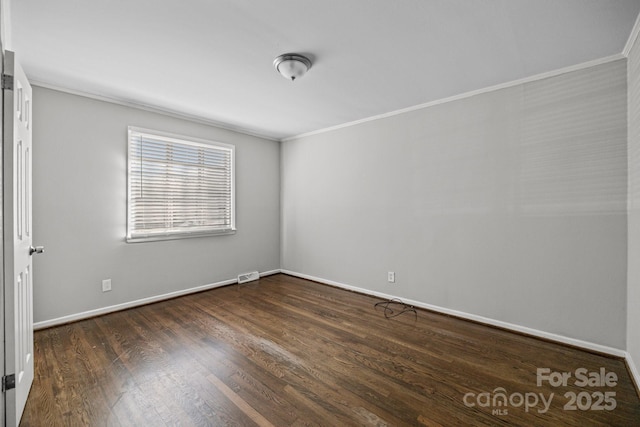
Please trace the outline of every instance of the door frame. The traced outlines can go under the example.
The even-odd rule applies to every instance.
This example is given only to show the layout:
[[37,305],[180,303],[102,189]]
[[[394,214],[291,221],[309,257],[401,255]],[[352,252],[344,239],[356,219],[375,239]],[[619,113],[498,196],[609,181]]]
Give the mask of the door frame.
[[[0,242],[0,344],[0,373],[3,378],[6,374],[5,357],[5,351],[4,290],[4,244]],[[8,6],[6,0],[0,0],[0,76],[4,75],[4,55],[6,44],[6,33],[8,25],[7,10]],[[3,190],[4,184],[1,177],[4,175],[4,156],[0,154],[0,237],[4,243],[4,230],[3,226],[4,220],[4,194]],[[4,153],[4,129],[3,125],[4,121],[4,94],[0,98],[0,153]],[[0,424],[6,427],[5,398],[4,391],[0,400]],[[0,92],[5,92],[0,87]]]
[[[4,151],[4,95],[0,96],[0,237],[3,241],[0,244],[0,374],[3,378],[6,374],[5,359],[5,323],[4,318],[5,314],[4,309],[4,247],[4,193],[3,189],[4,185],[2,178],[4,174],[4,157],[2,154]],[[11,48],[11,17],[9,0],[0,0],[0,76],[4,75],[4,65],[5,49]],[[5,392],[0,399],[0,425],[6,427]],[[4,92],[0,87],[0,92]]]

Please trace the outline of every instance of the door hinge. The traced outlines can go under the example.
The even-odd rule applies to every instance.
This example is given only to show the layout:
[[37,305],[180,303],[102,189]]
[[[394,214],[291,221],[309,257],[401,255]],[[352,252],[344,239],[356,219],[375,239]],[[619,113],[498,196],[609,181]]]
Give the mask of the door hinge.
[[7,375],[2,377],[2,391],[5,392],[8,390],[14,389],[15,387],[15,374],[10,374],[12,375]]
[[2,74],[1,81],[1,82],[2,89],[11,90],[15,89],[14,88],[14,77],[10,75],[4,74]]

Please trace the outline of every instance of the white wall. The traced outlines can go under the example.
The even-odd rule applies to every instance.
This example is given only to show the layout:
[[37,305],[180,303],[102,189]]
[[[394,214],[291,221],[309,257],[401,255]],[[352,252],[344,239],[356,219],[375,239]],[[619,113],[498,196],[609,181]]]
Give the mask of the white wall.
[[[281,157],[279,143],[145,111],[37,87],[34,91],[34,243],[46,245],[46,254],[35,258],[35,322],[43,321],[233,278],[239,271],[284,269],[531,328],[618,348],[626,348],[628,320],[630,351],[638,316],[631,284],[627,320],[627,241],[626,62],[621,60],[588,69],[283,143]],[[132,244],[124,243],[126,216],[126,126],[132,125],[236,144],[238,156],[238,234],[230,236]],[[113,292],[101,293],[101,279],[113,278]],[[386,271],[397,271],[397,284],[386,284]],[[630,256],[633,243],[630,218]]]
[[[34,322],[46,321],[64,316],[235,278],[238,273],[251,270],[269,271],[280,267],[279,177],[280,163],[279,143],[141,110],[42,88],[34,87],[34,153],[33,180],[34,244],[45,246],[45,253],[34,258]],[[149,128],[236,145],[237,234],[233,235],[130,244],[125,243],[126,223],[126,191],[127,125]],[[103,278],[112,278],[113,290],[107,293],[100,291]]]
[[[627,251],[626,60],[620,60],[587,69],[282,143],[282,269],[551,333],[620,349],[625,349]],[[396,271],[396,284],[386,282],[387,271]]]
[[0,0],[0,41],[2,45],[2,50],[12,50],[12,42],[11,19],[11,15],[10,0]]
[[629,198],[628,209],[628,283],[627,306],[627,351],[631,356],[636,368],[640,367],[640,43],[637,39],[630,52],[628,59],[628,167],[629,177],[628,194]]

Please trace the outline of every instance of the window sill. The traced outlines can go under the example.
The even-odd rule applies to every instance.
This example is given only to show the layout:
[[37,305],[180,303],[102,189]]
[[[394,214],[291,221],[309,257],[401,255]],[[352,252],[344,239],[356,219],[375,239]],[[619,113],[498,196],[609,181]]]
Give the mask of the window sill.
[[132,237],[126,237],[126,243],[140,243],[156,241],[177,240],[193,238],[208,237],[226,235],[232,235],[236,233],[236,229],[230,229],[232,230],[217,231],[201,232],[187,233],[165,234],[152,235]]

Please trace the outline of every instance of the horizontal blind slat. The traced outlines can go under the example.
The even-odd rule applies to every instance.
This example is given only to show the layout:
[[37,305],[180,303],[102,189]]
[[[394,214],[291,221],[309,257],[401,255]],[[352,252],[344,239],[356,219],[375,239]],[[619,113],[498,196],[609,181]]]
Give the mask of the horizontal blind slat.
[[177,137],[142,133],[134,131],[130,127],[129,152],[129,209],[128,236],[183,233],[228,230],[233,228],[233,146],[222,146],[187,140],[182,140]]

